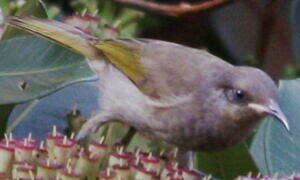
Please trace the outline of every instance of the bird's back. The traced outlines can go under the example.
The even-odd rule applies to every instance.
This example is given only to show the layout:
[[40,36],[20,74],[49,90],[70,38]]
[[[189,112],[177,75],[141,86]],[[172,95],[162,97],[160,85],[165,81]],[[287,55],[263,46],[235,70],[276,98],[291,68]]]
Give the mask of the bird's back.
[[[135,83],[143,92],[152,97],[159,98],[165,96],[176,95],[174,96],[182,95],[191,92],[195,83],[195,78],[201,78],[216,70],[220,67],[227,68],[231,67],[231,65],[219,58],[205,51],[187,47],[185,46],[158,40],[144,39],[119,39],[115,40],[108,40],[104,42],[113,41],[122,44],[131,49],[134,49],[134,53],[140,54],[135,61],[128,61],[128,63],[135,63],[139,65],[143,72],[143,79],[138,81],[133,80]],[[126,69],[120,69],[130,78],[130,73],[126,72]],[[122,65],[126,67],[126,61]]]

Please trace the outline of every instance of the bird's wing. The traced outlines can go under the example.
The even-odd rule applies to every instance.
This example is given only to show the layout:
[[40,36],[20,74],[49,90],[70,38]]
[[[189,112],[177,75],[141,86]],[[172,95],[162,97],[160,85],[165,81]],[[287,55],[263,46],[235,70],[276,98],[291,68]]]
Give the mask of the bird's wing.
[[143,66],[142,65],[140,60],[142,55],[140,49],[138,48],[132,47],[125,43],[115,40],[102,40],[104,41],[99,41],[93,44],[94,46],[95,47],[99,49],[107,58],[107,60],[117,67],[120,70],[134,82],[135,84],[140,85],[147,79],[147,75]]
[[102,40],[93,44],[97,48],[103,52],[107,59],[132,80],[140,90],[150,97],[162,99],[166,97],[179,97],[187,95],[192,92],[197,82],[195,81],[201,71],[205,74],[205,71],[209,70],[210,64],[219,63],[223,63],[223,61],[205,51],[199,50],[176,44],[162,41],[146,39],[116,39],[114,40]]

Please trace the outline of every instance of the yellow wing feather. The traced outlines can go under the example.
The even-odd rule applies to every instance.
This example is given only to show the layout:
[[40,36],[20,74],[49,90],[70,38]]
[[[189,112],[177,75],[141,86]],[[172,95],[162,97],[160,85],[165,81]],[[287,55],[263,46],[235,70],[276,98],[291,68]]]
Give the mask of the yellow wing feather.
[[100,41],[94,44],[95,47],[102,51],[103,54],[107,57],[109,61],[122,71],[125,74],[133,81],[137,84],[141,84],[146,78],[146,74],[140,62],[140,52],[136,49],[132,48],[129,46],[120,42],[112,40],[108,40],[104,41]]

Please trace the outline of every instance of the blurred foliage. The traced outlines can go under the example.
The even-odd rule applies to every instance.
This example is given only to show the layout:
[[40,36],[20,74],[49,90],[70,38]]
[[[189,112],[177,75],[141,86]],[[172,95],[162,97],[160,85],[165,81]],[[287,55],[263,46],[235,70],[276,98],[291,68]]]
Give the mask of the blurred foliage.
[[[33,16],[37,17],[46,18],[47,16],[46,10],[44,4],[40,3],[43,1],[35,0],[31,0],[26,2],[24,1],[7,1],[9,10],[7,13],[7,15],[27,16]],[[28,33],[12,27],[7,27],[7,28],[1,38],[2,40],[6,40],[11,38],[23,35]]]
[[286,65],[284,74],[283,76],[288,79],[294,79],[300,77],[300,66],[298,65],[293,65],[287,64],[289,65]]

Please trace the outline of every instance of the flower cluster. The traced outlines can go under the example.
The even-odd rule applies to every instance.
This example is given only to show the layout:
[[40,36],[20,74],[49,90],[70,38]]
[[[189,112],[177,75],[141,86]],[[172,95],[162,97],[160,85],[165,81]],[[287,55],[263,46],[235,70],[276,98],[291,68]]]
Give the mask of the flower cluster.
[[161,155],[157,155],[150,152],[143,152],[138,149],[134,151],[130,152],[120,145],[108,146],[105,142],[103,137],[96,141],[92,141],[84,146],[75,140],[73,134],[69,137],[57,131],[54,127],[52,132],[47,135],[45,143],[39,142],[31,137],[31,133],[25,139],[15,139],[10,135],[0,142],[0,179],[45,180],[80,180],[86,178],[90,180],[100,179],[101,180],[111,179],[118,180],[150,180],[154,179],[179,180],[195,180],[204,178],[196,171],[188,168],[179,168],[175,160],[174,155],[170,155],[168,159],[161,158]]

